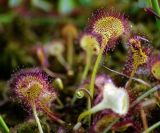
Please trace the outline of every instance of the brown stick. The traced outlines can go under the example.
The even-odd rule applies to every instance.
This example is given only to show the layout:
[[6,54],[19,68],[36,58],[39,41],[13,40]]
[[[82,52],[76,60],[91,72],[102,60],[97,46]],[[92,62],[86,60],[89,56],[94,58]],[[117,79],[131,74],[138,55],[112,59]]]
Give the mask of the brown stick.
[[147,121],[146,114],[143,107],[141,106],[140,110],[141,118],[143,124],[144,130],[148,129],[148,122]]

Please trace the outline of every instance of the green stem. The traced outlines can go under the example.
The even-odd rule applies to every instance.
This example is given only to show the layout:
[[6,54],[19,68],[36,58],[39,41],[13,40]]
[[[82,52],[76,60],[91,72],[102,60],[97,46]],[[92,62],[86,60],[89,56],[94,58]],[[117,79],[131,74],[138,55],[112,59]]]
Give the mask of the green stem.
[[[132,77],[131,79],[136,81],[148,87],[151,87],[151,85],[145,81],[141,79],[134,77]],[[131,78],[130,77],[126,75],[125,74],[114,70],[109,68],[108,67],[103,65],[103,67],[112,72],[125,77],[127,78]]]
[[70,66],[71,67],[72,66],[74,53],[73,46],[73,42],[71,37],[69,36],[68,35],[67,44],[67,59],[68,63]]
[[[88,97],[87,101],[88,99],[87,109],[89,110],[86,112],[91,111],[91,104],[92,106],[91,102],[91,98]],[[90,127],[91,123],[91,115],[93,113],[91,113],[89,114],[88,115],[88,124]]]
[[78,122],[79,122],[85,117],[88,115],[90,115],[97,112],[102,110],[106,108],[104,105],[104,102],[103,101],[101,102],[95,106],[91,108],[90,106],[90,109],[89,109],[86,111],[80,114],[80,116],[78,118]]
[[152,93],[158,90],[159,88],[160,90],[160,85],[158,85],[154,87],[149,90],[136,99],[131,105],[130,108],[134,107],[137,103],[138,103],[144,98],[148,96]]
[[101,48],[95,63],[91,77],[90,85],[89,89],[90,87],[90,94],[93,99],[94,93],[94,87],[95,79],[98,69],[99,64],[101,60],[103,53],[104,50],[106,45],[102,45],[104,46]]
[[159,5],[158,0],[152,0],[152,4],[153,8],[157,13],[159,16],[160,14],[160,9]]
[[87,76],[91,62],[91,60],[92,54],[89,52],[87,52],[86,55],[86,64],[83,72],[82,77],[81,83],[84,81]]
[[58,104],[59,104],[57,108],[62,109],[64,106],[61,100],[57,97],[56,100]]
[[78,118],[78,121],[79,123],[82,119],[88,115],[89,115],[93,113],[89,110],[86,111],[80,114]]
[[74,93],[73,97],[71,101],[71,105],[73,106],[77,99],[77,97],[75,93]]
[[124,87],[127,89],[130,87],[132,80],[135,74],[137,69],[137,65],[134,65],[134,67],[132,71],[129,79],[126,86]]
[[33,113],[37,124],[38,126],[39,133],[43,133],[43,131],[42,127],[40,123],[40,121],[37,114],[35,103],[32,105],[32,107]]
[[[103,54],[103,52],[107,44],[106,45],[102,45],[102,48],[101,48],[97,58],[92,72],[90,84],[89,88],[90,92],[91,99],[93,99],[94,93],[94,88],[95,80],[99,65],[100,62]],[[91,108],[91,103],[92,103],[90,99],[88,97],[88,110],[92,109]],[[89,115],[89,125],[91,122],[91,115]]]
[[152,7],[152,3],[151,0],[146,0],[146,6],[148,7]]
[[66,69],[68,73],[72,75],[73,71],[72,71],[70,66],[69,66],[65,60],[62,55],[57,55],[57,58],[59,62],[60,62],[63,67],[64,65],[65,70]]
[[5,133],[9,133],[9,129],[6,124],[2,117],[0,115],[0,126],[3,132]]
[[108,132],[112,127],[112,126],[118,122],[119,120],[119,118],[115,119],[109,126],[106,126],[108,127],[104,129],[103,133],[108,133]]
[[149,133],[150,132],[159,126],[160,126],[160,121],[156,123],[143,132],[144,133]]
[[[152,0],[152,5],[155,12],[159,15],[160,15],[160,9],[159,5],[158,0]],[[156,19],[158,28],[160,28],[160,20],[158,19]]]
[[65,67],[67,69],[68,69],[68,65],[66,61],[65,60],[62,55],[58,55],[56,56],[58,61],[59,61],[61,65]]

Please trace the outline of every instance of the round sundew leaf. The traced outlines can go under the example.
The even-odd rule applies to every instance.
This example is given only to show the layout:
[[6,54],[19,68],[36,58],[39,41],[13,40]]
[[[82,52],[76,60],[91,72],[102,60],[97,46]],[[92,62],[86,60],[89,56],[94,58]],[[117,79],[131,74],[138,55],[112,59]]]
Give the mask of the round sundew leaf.
[[31,87],[27,90],[25,91],[27,92],[23,93],[24,96],[32,99],[36,99],[36,98],[40,96],[38,95],[40,95],[43,88],[42,89],[42,85],[36,84],[31,85],[33,86],[29,86]]
[[151,71],[153,75],[156,79],[160,80],[160,61],[158,61],[154,63],[151,68]]
[[95,37],[92,35],[85,35],[81,38],[80,45],[80,46],[86,51],[93,53],[98,54],[100,49],[99,47],[99,43],[96,38],[97,37]]
[[15,74],[14,74],[10,81],[10,87],[15,89],[13,89],[15,95],[18,95],[20,101],[27,105],[27,106],[29,105],[30,107],[30,103],[34,101],[35,102],[42,102],[46,104],[50,104],[51,101],[55,99],[56,95],[56,94],[53,89],[53,91],[52,92],[52,88],[50,84],[48,75],[39,68],[31,68],[27,69],[23,69]]
[[95,23],[94,27],[94,31],[97,33],[105,35],[109,37],[111,36],[109,35],[114,35],[115,37],[119,37],[124,31],[123,22],[122,24],[121,20],[115,17],[107,17],[100,19]]

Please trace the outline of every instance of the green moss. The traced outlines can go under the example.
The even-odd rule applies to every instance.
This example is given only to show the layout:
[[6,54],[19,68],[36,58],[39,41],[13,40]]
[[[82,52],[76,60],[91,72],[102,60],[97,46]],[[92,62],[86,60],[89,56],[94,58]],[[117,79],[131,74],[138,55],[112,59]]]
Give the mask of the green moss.
[[[17,133],[39,133],[37,125],[34,121],[28,121],[30,122],[26,122],[24,123],[19,125],[17,129]],[[42,127],[44,131],[44,133],[49,133],[50,131],[47,125],[48,124],[42,123]]]

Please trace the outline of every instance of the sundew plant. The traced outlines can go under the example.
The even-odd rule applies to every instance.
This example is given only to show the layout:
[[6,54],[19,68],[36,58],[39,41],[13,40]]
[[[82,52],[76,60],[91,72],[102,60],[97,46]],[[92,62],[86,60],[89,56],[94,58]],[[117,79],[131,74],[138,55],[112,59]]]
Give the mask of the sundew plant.
[[106,1],[86,0],[59,0],[55,1],[43,0],[1,0],[0,3],[0,96],[0,133],[99,133],[160,133],[160,32],[160,4],[158,0],[122,1],[110,0]]

